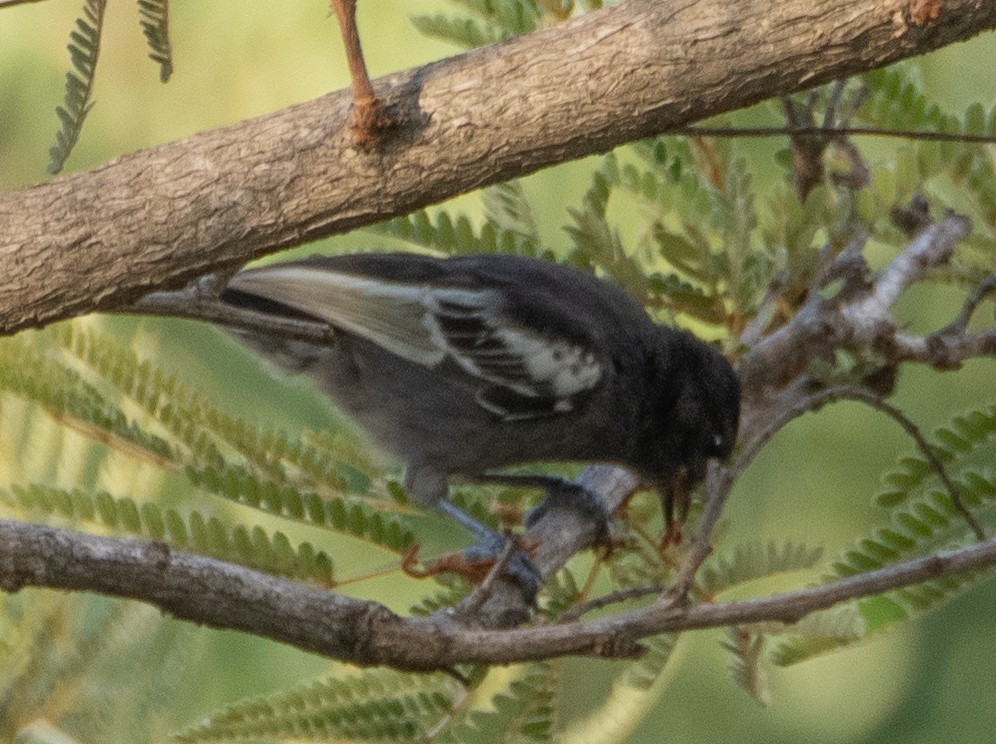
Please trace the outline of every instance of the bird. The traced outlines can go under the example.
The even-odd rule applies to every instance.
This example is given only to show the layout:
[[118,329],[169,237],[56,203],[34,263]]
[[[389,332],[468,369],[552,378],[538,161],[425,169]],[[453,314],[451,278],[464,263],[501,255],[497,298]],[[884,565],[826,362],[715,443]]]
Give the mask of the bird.
[[[729,458],[737,436],[741,392],[734,369],[719,351],[687,331],[654,322],[638,302],[612,282],[562,264],[518,255],[488,254],[436,257],[422,254],[373,252],[308,258],[241,270],[232,276],[218,298],[229,305],[278,317],[320,321],[334,329],[330,342],[320,343],[238,328],[231,333],[289,372],[306,374],[383,449],[405,463],[404,488],[415,503],[443,511],[471,532],[493,553],[505,539],[458,508],[447,498],[451,483],[515,480],[504,469],[536,461],[601,462],[625,466],[660,494],[669,526],[675,505],[684,512],[691,489],[703,479],[709,460]],[[548,494],[573,492],[553,487],[559,479],[524,475],[525,484],[549,484]]]

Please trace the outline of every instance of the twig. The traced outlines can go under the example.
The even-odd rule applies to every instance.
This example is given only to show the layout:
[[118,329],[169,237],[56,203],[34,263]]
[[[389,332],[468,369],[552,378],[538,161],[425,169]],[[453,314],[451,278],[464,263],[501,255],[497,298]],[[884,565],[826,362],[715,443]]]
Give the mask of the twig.
[[512,535],[507,535],[505,544],[491,569],[480,584],[478,584],[470,595],[463,603],[463,611],[471,615],[476,615],[486,600],[490,597],[498,579],[502,576],[513,556],[520,546],[518,537]]
[[358,143],[365,149],[370,150],[376,145],[379,132],[389,126],[390,121],[384,112],[383,102],[376,97],[367,69],[363,55],[358,30],[356,24],[356,0],[331,0],[331,7],[337,18],[343,40],[353,91],[353,108],[350,120],[350,127]]
[[688,550],[667,593],[657,602],[666,606],[673,606],[686,602],[688,593],[699,568],[712,551],[711,539],[735,480],[736,469],[714,462],[710,464],[706,482],[708,495]]
[[938,333],[944,334],[959,335],[965,333],[973,315],[981,302],[996,292],[996,275],[990,275],[981,281],[964,305],[958,317]]
[[950,495],[954,508],[960,513],[979,541],[987,539],[984,530],[962,501],[960,493],[931,446],[915,423],[900,410],[869,391],[857,386],[846,385],[829,388],[813,396],[814,409],[830,400],[846,399],[857,400],[885,413],[898,423],[914,441]]
[[958,142],[974,144],[996,144],[996,136],[962,134],[942,132],[911,131],[861,126],[824,126],[806,125],[782,127],[714,127],[695,125],[670,128],[663,134],[712,137],[758,138],[799,135],[852,136],[869,136],[945,142]]
[[929,365],[944,370],[957,369],[967,359],[989,356],[996,356],[996,327],[986,331],[962,336],[941,332],[922,337],[914,336],[903,333],[896,333],[892,340],[894,358],[897,362],[912,361]]
[[880,320],[908,286],[921,276],[924,270],[947,262],[958,242],[971,232],[971,221],[963,215],[950,213],[940,221],[923,229],[875,278],[871,291],[862,298],[847,303],[840,308],[841,315],[856,327],[873,325],[867,319]]
[[667,589],[667,584],[655,583],[649,585],[619,589],[587,601],[581,602],[571,607],[559,616],[555,622],[564,623],[576,621],[588,613],[611,605],[661,593]]

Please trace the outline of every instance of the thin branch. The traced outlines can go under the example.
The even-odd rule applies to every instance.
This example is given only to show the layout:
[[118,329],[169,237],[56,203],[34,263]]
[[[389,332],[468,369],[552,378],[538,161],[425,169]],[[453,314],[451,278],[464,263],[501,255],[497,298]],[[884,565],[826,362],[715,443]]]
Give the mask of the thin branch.
[[939,332],[953,335],[965,334],[972,318],[979,305],[986,299],[996,294],[996,275],[990,275],[981,281],[964,305],[958,317],[950,324]]
[[949,493],[953,505],[969,526],[979,541],[985,540],[986,536],[982,527],[964,504],[958,489],[948,475],[944,466],[925,437],[915,423],[900,410],[879,397],[872,392],[854,385],[843,385],[828,388],[810,396],[810,410],[815,410],[831,400],[849,399],[862,402],[885,413],[898,423],[913,440],[928,462],[930,466]]
[[[831,275],[841,274],[845,285],[833,298],[827,299],[816,293],[812,294],[791,320],[754,345],[741,360],[739,370],[745,397],[758,401],[802,374],[811,359],[828,357],[838,349],[876,349],[887,354],[895,354],[898,335],[890,309],[902,292],[928,268],[940,265],[949,259],[956,244],[970,232],[971,224],[967,217],[952,213],[922,229],[893,260],[868,283],[863,274],[867,267],[861,257],[855,271],[853,250],[842,252],[831,269]],[[924,351],[924,358],[929,356],[929,349]]]
[[763,127],[714,127],[698,125],[671,128],[663,134],[712,137],[751,138],[761,138],[798,135],[822,135],[830,137],[865,136],[894,138],[927,141],[954,142],[970,144],[996,144],[996,136],[923,131],[912,131],[860,126],[796,126],[781,127],[777,126]]
[[574,605],[560,615],[557,619],[558,624],[576,621],[588,613],[613,605],[653,595],[657,595],[668,589],[668,585],[657,583],[642,586],[630,587],[613,591],[606,594]]
[[464,628],[442,618],[402,618],[376,603],[357,600],[204,557],[173,551],[161,543],[100,537],[48,527],[0,520],[0,587],[9,592],[32,586],[95,592],[141,600],[175,616],[217,628],[238,629],[287,643],[303,650],[362,665],[376,664],[415,670],[445,669],[460,663],[508,663],[574,654],[614,655],[639,652],[638,640],[654,634],[768,621],[795,622],[806,615],[849,600],[893,590],[945,575],[996,566],[996,539],[867,572],[826,585],[764,597],[716,604],[653,606],[605,618],[499,631]]
[[926,364],[942,370],[958,369],[964,361],[974,358],[996,356],[996,327],[986,331],[963,335],[957,335],[941,332],[922,337],[897,332],[892,339],[894,358],[898,361],[911,361]]
[[905,289],[922,275],[925,269],[941,265],[949,260],[957,243],[971,233],[971,221],[963,215],[949,213],[940,221],[923,229],[874,279],[872,290],[862,297],[849,300],[838,309],[843,319],[856,329],[870,328],[879,324]]
[[[595,520],[585,518],[579,510],[552,505],[520,538],[521,543],[530,547],[532,561],[544,579],[548,578],[561,568],[577,553],[597,543],[602,525]],[[450,617],[458,619],[462,623],[487,628],[505,628],[520,624],[529,616],[531,610],[517,582],[504,574],[496,574],[483,602],[478,602],[476,598],[469,598],[460,605],[447,612]],[[626,469],[608,465],[592,465],[587,467],[574,482],[591,494],[601,499],[608,514],[612,513],[632,495],[639,485],[637,478]]]
[[712,534],[721,516],[727,499],[735,482],[736,469],[713,462],[709,468],[706,485],[708,495],[687,552],[667,593],[661,596],[660,603],[666,606],[678,605],[687,601],[687,596],[699,568],[712,552]]
[[520,548],[520,540],[515,535],[508,535],[503,549],[483,581],[475,587],[473,591],[467,598],[464,604],[464,611],[469,615],[477,614],[485,602],[491,595],[499,578],[503,576],[513,557]]

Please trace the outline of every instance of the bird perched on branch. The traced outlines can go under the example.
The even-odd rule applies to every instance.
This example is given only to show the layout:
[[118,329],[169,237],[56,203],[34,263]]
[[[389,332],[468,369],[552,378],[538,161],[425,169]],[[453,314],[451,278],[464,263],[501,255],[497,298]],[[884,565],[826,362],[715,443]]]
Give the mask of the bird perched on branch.
[[[683,511],[691,490],[703,477],[708,459],[728,457],[735,442],[739,416],[739,384],[724,356],[691,334],[653,323],[639,304],[616,286],[573,268],[512,255],[476,255],[441,259],[409,254],[363,254],[309,259],[245,270],[234,275],[220,297],[225,303],[273,315],[322,321],[336,329],[330,343],[320,344],[242,330],[233,333],[290,371],[307,373],[386,450],[406,462],[405,488],[416,502],[443,510],[475,534],[494,553],[504,539],[457,508],[447,498],[450,481],[506,482],[517,477],[499,473],[501,468],[534,461],[598,461],[628,466],[661,495],[669,524],[676,504]],[[529,485],[549,485],[548,493],[583,502],[585,497],[553,478],[522,476]]]

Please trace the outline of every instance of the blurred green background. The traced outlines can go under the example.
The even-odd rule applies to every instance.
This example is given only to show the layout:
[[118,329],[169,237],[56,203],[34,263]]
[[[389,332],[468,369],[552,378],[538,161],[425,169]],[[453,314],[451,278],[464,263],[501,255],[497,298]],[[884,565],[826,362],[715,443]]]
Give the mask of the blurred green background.
[[[915,625],[856,648],[773,674],[771,706],[763,708],[729,681],[720,631],[685,634],[663,694],[628,742],[903,742],[907,744],[993,741],[996,722],[994,656],[996,643],[996,585],[989,584]],[[93,109],[67,170],[86,170],[124,153],[269,112],[349,84],[337,28],[324,1],[281,2],[217,0],[173,4],[171,26],[176,70],[169,84],[160,85],[157,65],[148,60],[133,3],[110,3]],[[830,556],[884,515],[871,502],[880,471],[911,446],[893,422],[857,404],[843,404],[791,424],[766,450],[737,486],[727,515],[727,529],[741,539],[793,539],[825,545]],[[0,190],[17,189],[42,180],[58,122],[53,109],[61,102],[68,56],[64,47],[80,3],[52,0],[0,10]],[[197,384],[229,410],[249,418],[320,427],[333,413],[315,406],[307,383],[273,381],[253,360],[213,330],[190,324],[117,319],[103,322],[122,335],[139,325],[143,353]],[[329,668],[324,660],[237,634],[198,630],[201,642],[181,675],[193,692],[176,721],[191,721],[225,703],[313,676]],[[451,46],[419,36],[408,15],[453,10],[444,0],[369,0],[360,3],[359,25],[372,75],[377,76],[457,53]],[[894,401],[927,429],[993,394],[992,360],[970,364],[957,374],[905,369]],[[990,107],[996,94],[996,38],[987,35],[918,61],[933,97],[957,111],[976,99]],[[528,178],[524,184],[543,219],[541,228],[554,249],[569,245],[560,228],[568,221],[566,210],[586,187],[586,165],[579,163]],[[570,659],[576,682],[565,694],[564,716],[581,718],[609,683],[608,662]],[[946,324],[961,304],[957,291],[930,290],[914,294],[902,306],[912,327],[922,329]],[[390,579],[349,588],[403,610],[420,592],[408,582]],[[330,243],[337,250],[365,247],[379,238],[357,233]],[[473,215],[480,207],[474,197],[460,199],[460,207]],[[342,575],[350,574],[348,556],[337,555]]]

